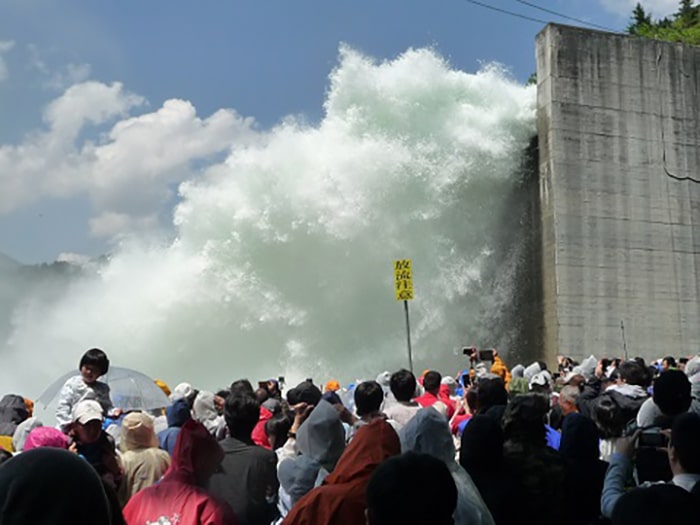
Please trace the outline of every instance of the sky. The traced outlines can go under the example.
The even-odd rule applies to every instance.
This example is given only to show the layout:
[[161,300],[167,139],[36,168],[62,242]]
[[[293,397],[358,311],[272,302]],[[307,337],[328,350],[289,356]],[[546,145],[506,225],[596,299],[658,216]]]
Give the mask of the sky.
[[[0,252],[24,263],[78,260],[107,253],[128,237],[141,234],[172,235],[172,215],[181,182],[196,179],[208,167],[223,160],[234,144],[240,147],[264,131],[291,118],[314,124],[322,118],[329,76],[338,62],[339,51],[344,44],[378,61],[390,60],[410,48],[431,47],[458,69],[473,72],[493,61],[504,65],[515,79],[524,83],[535,69],[534,39],[546,21],[582,25],[526,4],[533,5],[612,30],[623,31],[636,0],[436,0],[275,1],[197,2],[178,0],[99,2],[92,0],[0,0]],[[677,0],[650,0],[640,2],[658,18],[676,10]]]

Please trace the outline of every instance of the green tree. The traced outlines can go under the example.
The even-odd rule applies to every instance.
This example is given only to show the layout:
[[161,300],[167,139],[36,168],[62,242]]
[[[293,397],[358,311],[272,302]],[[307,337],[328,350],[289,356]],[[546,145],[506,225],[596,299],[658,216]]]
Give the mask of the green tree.
[[640,29],[644,27],[648,27],[652,25],[652,20],[650,14],[646,13],[644,9],[640,3],[637,3],[633,11],[632,16],[632,22],[627,29],[628,33],[633,34],[637,34]]
[[630,24],[627,29],[628,33],[642,37],[675,42],[681,42],[693,45],[700,45],[700,5],[694,5],[694,0],[680,0],[678,11],[672,17],[654,21],[638,2],[633,11]]
[[700,5],[693,7],[693,0],[681,0],[678,11],[675,15],[677,20],[681,22],[686,27],[692,27],[697,25],[700,21]]

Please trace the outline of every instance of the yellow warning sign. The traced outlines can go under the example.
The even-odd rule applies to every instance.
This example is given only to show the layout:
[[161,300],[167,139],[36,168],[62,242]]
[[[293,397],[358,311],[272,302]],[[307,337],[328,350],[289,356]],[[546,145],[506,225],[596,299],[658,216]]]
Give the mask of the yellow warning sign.
[[402,260],[395,260],[394,263],[395,287],[396,300],[401,301],[413,300],[414,296],[413,292],[412,273],[412,264],[410,259],[406,259]]

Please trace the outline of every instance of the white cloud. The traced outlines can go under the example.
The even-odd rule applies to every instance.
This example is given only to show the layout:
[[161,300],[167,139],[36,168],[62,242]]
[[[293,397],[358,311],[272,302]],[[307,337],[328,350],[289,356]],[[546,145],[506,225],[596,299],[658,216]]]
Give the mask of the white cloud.
[[[252,119],[241,118],[234,110],[220,110],[205,119],[199,118],[191,102],[176,99],[168,100],[157,111],[129,117],[130,112],[146,103],[142,97],[126,91],[120,83],[106,84],[92,81],[73,85],[47,106],[43,114],[46,128],[29,134],[19,145],[0,145],[0,214],[7,214],[35,201],[47,198],[69,198],[86,194],[97,211],[89,223],[91,234],[98,236],[109,236],[157,227],[159,214],[179,183],[197,175],[192,163],[205,161],[213,155],[226,152],[236,144],[256,139]],[[119,118],[112,127],[102,134],[88,126],[103,126]]]
[[662,18],[671,14],[678,10],[679,0],[600,0],[601,5],[611,12],[627,18],[631,16],[633,10],[637,3],[640,3],[646,10],[651,12],[655,18]]
[[11,50],[14,46],[14,41],[0,41],[0,82],[6,81],[9,76],[9,73],[7,65],[2,55],[2,54],[7,52]]
[[[240,118],[235,112],[228,110],[219,110],[204,121],[197,117],[195,108],[187,101],[173,99],[165,102],[161,108],[155,112],[124,120],[116,124],[109,134],[109,142],[95,149],[95,167],[100,176],[90,187],[94,201],[99,205],[122,211],[141,214],[150,211],[152,201],[166,199],[168,195],[167,185],[187,179],[190,174],[190,161],[229,149],[235,140],[249,134],[251,121]],[[134,188],[140,188],[137,195]]]
[[123,114],[135,105],[144,102],[140,98],[124,91],[120,84],[107,85],[94,82],[73,86],[49,104],[44,113],[44,119],[50,129],[31,133],[19,145],[0,145],[0,186],[3,190],[0,194],[0,214],[16,210],[29,203],[45,197],[66,197],[80,193],[89,182],[90,176],[88,151],[91,143],[81,146],[75,143],[80,130],[88,123],[99,124]]
[[145,103],[145,98],[124,91],[121,83],[116,82],[110,85],[92,81],[74,85],[67,89],[64,94],[51,102],[44,112],[44,119],[50,126],[54,134],[62,141],[73,141],[78,133],[87,123],[96,124],[102,124],[115,117],[127,115],[130,109]]

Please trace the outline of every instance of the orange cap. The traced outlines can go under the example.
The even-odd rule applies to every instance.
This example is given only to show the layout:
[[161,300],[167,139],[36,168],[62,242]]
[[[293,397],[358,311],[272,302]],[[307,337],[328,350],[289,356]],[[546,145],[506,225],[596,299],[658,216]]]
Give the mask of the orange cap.
[[334,392],[340,389],[340,385],[338,381],[336,380],[330,380],[326,383],[325,387],[325,391],[332,391]]

